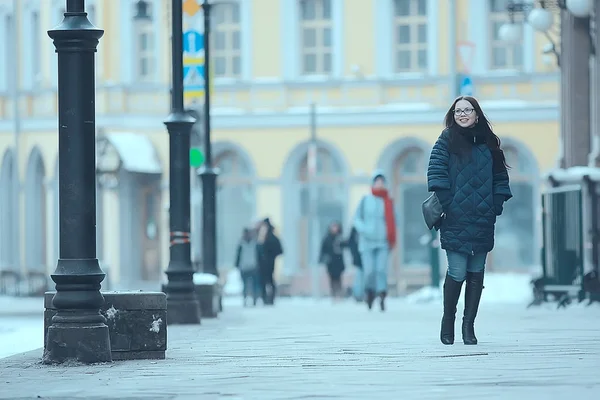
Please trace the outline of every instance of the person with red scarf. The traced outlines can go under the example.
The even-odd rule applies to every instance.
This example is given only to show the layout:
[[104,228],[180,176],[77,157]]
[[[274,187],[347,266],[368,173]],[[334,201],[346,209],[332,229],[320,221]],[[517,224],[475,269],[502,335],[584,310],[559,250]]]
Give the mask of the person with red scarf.
[[389,254],[396,244],[396,215],[393,202],[387,190],[385,174],[378,170],[373,174],[371,192],[362,198],[356,211],[354,219],[354,226],[358,233],[359,249],[363,266],[365,289],[365,298],[368,308],[371,309],[376,298],[379,297],[381,310],[385,312],[385,299],[387,294],[388,262]]

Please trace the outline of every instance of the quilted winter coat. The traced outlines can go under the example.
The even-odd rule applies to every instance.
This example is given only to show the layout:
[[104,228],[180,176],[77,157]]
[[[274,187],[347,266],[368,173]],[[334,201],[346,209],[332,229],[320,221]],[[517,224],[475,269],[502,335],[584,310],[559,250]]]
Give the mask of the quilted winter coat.
[[485,253],[491,251],[494,246],[494,228],[497,216],[501,213],[502,205],[495,204],[494,198],[505,201],[511,198],[512,194],[509,185],[509,177],[506,170],[497,173],[493,173],[493,162],[491,152],[485,143],[480,144],[471,137],[473,143],[470,157],[462,157],[449,151],[449,133],[446,129],[440,136],[432,149],[427,174],[429,192],[449,190],[448,204],[444,207],[446,216],[441,225],[440,232],[441,247],[446,250],[454,251],[468,254]]

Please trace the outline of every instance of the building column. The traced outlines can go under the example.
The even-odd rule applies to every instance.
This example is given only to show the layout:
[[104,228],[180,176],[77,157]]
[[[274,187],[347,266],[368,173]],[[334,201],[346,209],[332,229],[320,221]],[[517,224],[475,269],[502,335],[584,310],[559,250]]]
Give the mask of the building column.
[[577,166],[586,166],[591,148],[590,131],[591,127],[590,120],[590,56],[591,52],[590,31],[590,18],[576,18],[568,10],[561,10],[561,136],[562,152],[560,160],[560,168],[566,168]]
[[[591,149],[588,160],[590,166],[600,167],[600,56],[592,54],[591,71],[591,145]],[[600,31],[597,30],[600,26],[600,1],[596,1],[594,11],[590,22],[593,34],[593,42],[595,50],[600,48]]]

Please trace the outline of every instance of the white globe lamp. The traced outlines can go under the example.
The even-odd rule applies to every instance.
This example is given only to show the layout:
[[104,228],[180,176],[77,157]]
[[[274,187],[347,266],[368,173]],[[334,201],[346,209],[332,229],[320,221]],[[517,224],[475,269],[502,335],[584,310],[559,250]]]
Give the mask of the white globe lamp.
[[545,32],[549,31],[552,26],[554,22],[554,16],[552,12],[546,9],[542,8],[535,8],[528,14],[528,23],[536,30],[540,32]]
[[566,7],[575,17],[584,18],[589,16],[591,12],[593,4],[593,0],[566,0]]
[[506,23],[501,26],[498,32],[499,38],[503,41],[510,43],[516,43],[520,41],[521,37],[521,26],[517,24],[513,23]]

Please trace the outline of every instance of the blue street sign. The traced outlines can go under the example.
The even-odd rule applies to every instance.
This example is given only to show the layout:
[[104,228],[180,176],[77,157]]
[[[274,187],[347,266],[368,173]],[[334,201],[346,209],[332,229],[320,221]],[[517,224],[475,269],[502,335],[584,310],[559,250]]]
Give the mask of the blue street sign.
[[204,51],[204,36],[200,32],[193,30],[189,30],[183,33],[183,47],[184,53],[192,54],[196,54]]
[[474,86],[471,77],[466,75],[463,75],[460,80],[459,83],[459,95],[464,96],[473,96],[474,90]]
[[203,91],[205,87],[205,73],[204,64],[198,64],[194,65],[184,65],[184,90],[187,92],[192,92]]

